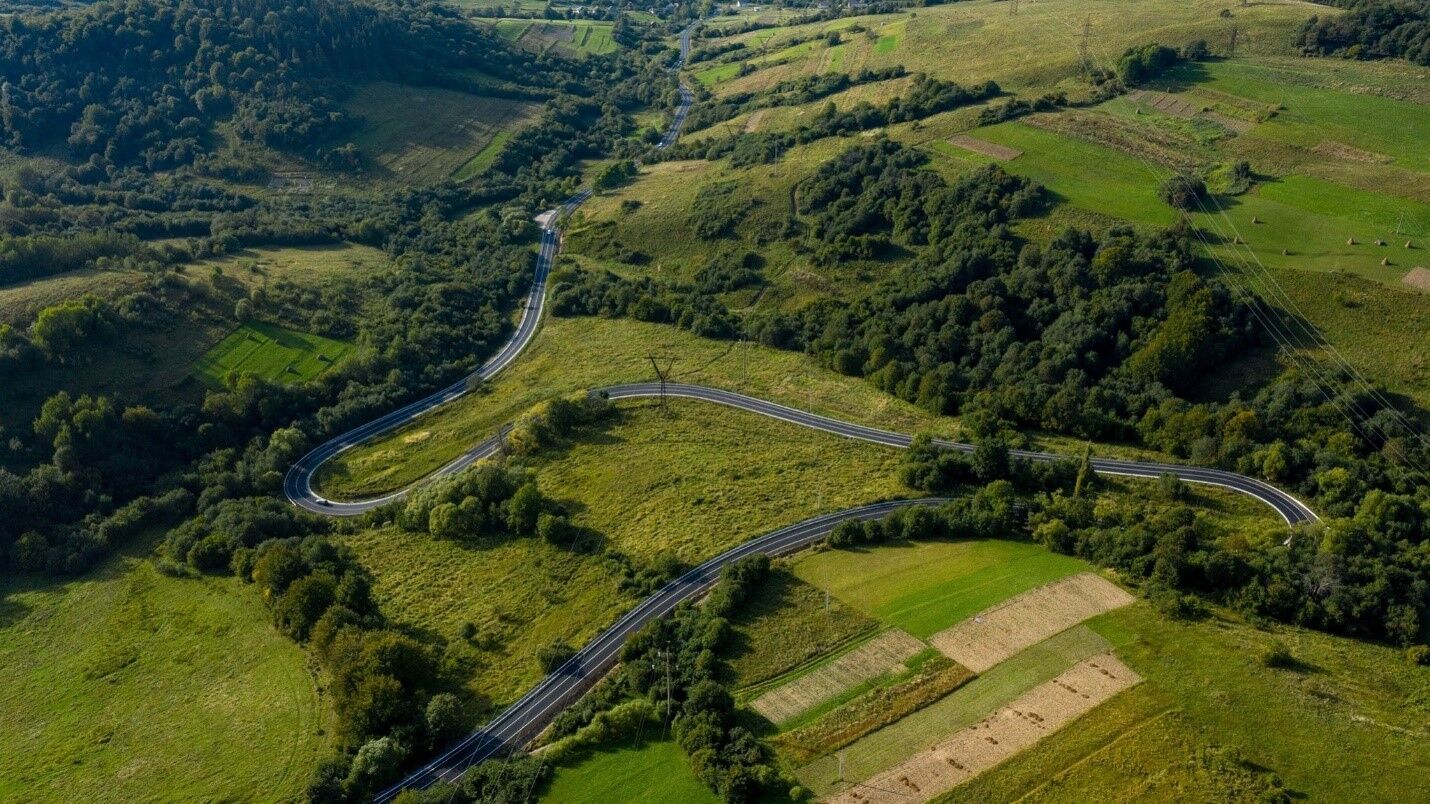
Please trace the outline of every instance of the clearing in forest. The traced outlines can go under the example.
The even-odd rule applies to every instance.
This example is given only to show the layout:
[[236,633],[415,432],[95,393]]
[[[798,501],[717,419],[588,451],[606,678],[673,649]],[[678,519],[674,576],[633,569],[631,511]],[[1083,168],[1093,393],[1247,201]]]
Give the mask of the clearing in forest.
[[225,377],[232,372],[249,373],[280,383],[298,382],[312,379],[346,359],[355,350],[352,344],[313,334],[294,331],[269,323],[251,322],[241,326],[202,356],[194,365],[193,374],[210,387],[223,387]]
[[384,82],[362,86],[347,103],[347,111],[365,121],[354,142],[386,177],[422,183],[442,181],[458,171],[500,135],[522,127],[534,114],[539,105],[530,102],[477,95],[465,92]]
[[815,670],[756,698],[750,706],[773,723],[784,722],[861,683],[890,672],[904,669],[903,662],[926,648],[923,642],[901,630],[890,629],[872,640]]
[[1142,679],[1110,653],[1087,658],[1050,681],[1036,687],[978,723],[961,730],[930,749],[830,800],[850,804],[927,801],[1021,752]]
[[1019,652],[1098,614],[1130,604],[1133,597],[1115,585],[1092,573],[1080,573],[1023,593],[932,636],[929,642],[946,655],[975,672],[983,672]]

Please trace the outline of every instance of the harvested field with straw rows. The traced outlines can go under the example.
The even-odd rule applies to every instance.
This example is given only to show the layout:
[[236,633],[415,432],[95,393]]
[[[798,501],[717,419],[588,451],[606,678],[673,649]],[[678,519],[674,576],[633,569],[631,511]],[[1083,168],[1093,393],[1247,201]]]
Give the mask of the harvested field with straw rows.
[[940,744],[830,800],[844,804],[873,804],[930,800],[1023,751],[1142,679],[1111,654],[1101,654],[1080,662],[1061,675],[1034,688],[973,726],[960,730]]
[[750,707],[777,725],[859,684],[889,672],[904,670],[903,661],[926,649],[927,645],[900,629],[890,629],[830,663],[756,698]]
[[929,641],[938,650],[973,671],[981,673],[1015,654],[1095,615],[1130,604],[1134,598],[1115,585],[1092,573],[1080,573],[1018,595],[965,621],[933,635]]

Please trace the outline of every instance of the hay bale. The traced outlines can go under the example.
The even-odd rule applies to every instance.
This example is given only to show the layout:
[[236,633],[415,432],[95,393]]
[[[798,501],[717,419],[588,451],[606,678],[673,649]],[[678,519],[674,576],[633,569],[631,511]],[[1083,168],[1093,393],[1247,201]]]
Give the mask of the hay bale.
[[1377,239],[1374,241],[1376,246],[1385,246],[1386,244],[1384,240],[1380,239]]
[[1255,216],[1254,215],[1251,222],[1253,225],[1260,224],[1259,218]]
[[1414,248],[1411,240],[1406,240],[1404,246],[1405,249],[1409,250]]
[[1381,261],[1381,266],[1389,266],[1390,264],[1388,258],[1383,258]]
[[1348,239],[1346,243],[1348,246],[1352,246],[1356,245],[1356,240],[1352,237]]

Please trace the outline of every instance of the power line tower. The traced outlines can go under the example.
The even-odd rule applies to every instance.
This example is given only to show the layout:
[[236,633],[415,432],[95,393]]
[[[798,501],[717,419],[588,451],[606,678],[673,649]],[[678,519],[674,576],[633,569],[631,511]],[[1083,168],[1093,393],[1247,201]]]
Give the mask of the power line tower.
[[1079,52],[1080,68],[1082,75],[1086,76],[1090,74],[1092,69],[1092,62],[1090,54],[1090,40],[1092,27],[1091,25],[1090,14],[1085,19],[1081,30],[1081,34],[1079,46]]
[[666,386],[670,376],[675,360],[673,356],[650,353],[647,356],[658,378],[660,386],[659,397],[660,408],[663,413],[667,410]]
[[1234,58],[1239,36],[1239,26],[1233,22],[1230,32],[1229,43],[1228,58]]

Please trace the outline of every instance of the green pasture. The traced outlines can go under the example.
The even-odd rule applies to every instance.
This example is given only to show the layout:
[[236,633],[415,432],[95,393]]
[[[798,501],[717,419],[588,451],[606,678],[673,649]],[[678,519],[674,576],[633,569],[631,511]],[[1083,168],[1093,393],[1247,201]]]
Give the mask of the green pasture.
[[356,349],[353,344],[312,334],[299,332],[264,322],[251,322],[243,325],[206,352],[193,366],[193,375],[210,387],[222,387],[227,376],[232,373],[249,373],[270,380],[283,383],[301,382],[314,378],[346,359]]
[[834,550],[806,555],[794,564],[794,571],[804,582],[828,591],[845,604],[923,639],[1003,600],[1063,577],[1090,569],[1080,560],[1056,554],[1034,544],[1011,541],[926,541],[859,551]]
[[20,580],[0,581],[0,746],[0,800],[38,802],[245,799],[258,791],[275,801],[302,797],[311,770],[330,749],[332,716],[302,648],[274,629],[255,589],[231,578],[178,579],[162,573],[143,556],[151,542],[77,579],[36,584]]
[[696,804],[713,804],[719,799],[694,776],[682,751],[675,743],[661,739],[658,731],[647,741],[593,753],[572,764],[557,767],[550,782],[540,796],[540,800],[552,804],[595,804],[618,801],[634,804],[666,804],[673,802]]

